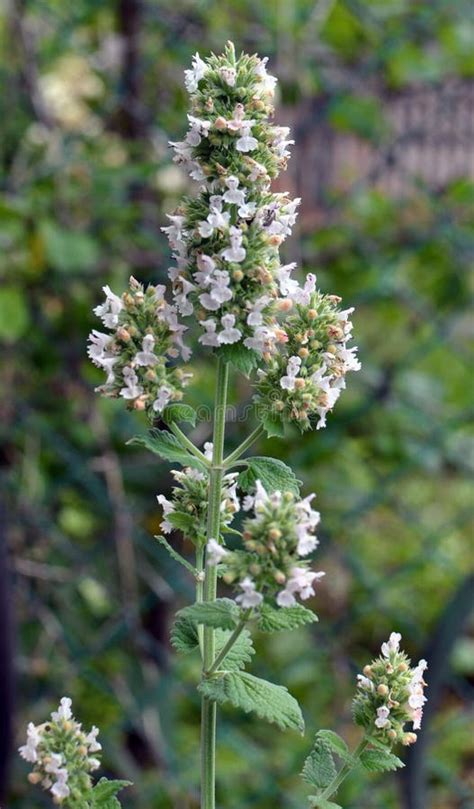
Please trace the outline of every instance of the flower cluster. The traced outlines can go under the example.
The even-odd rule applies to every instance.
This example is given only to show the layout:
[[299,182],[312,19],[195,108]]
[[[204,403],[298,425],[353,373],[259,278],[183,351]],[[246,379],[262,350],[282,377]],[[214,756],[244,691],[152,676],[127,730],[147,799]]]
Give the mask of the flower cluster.
[[107,300],[93,310],[110,333],[93,330],[89,337],[88,355],[95,364],[107,372],[106,383],[97,390],[107,397],[122,397],[132,409],[145,410],[151,419],[164,410],[167,404],[182,399],[183,389],[191,375],[176,367],[169,365],[169,361],[181,356],[184,360],[189,359],[190,352],[183,342],[183,333],[187,328],[179,323],[176,308],[165,301],[165,286],[149,286],[145,289],[132,277],[127,291],[120,297],[113,293],[108,286],[103,287]]
[[282,422],[294,422],[302,431],[312,427],[315,421],[317,429],[326,426],[326,413],[332,409],[345,385],[345,376],[348,371],[357,371],[361,367],[356,355],[357,347],[347,348],[347,343],[352,337],[352,324],[349,317],[353,309],[341,310],[338,305],[342,299],[334,295],[324,295],[316,289],[316,277],[309,273],[303,288],[293,279],[280,277],[282,290],[286,295],[280,306],[289,313],[280,329],[284,335],[281,352],[270,351],[265,355],[267,367],[258,371],[257,391],[255,399],[261,411]]
[[[163,510],[163,518],[161,524],[161,528],[164,533],[169,533],[176,528],[181,530],[185,536],[197,545],[203,546],[206,541],[209,487],[209,476],[193,468],[185,468],[180,471],[174,469],[171,473],[179,485],[173,487],[170,500],[160,493],[157,498]],[[221,514],[221,524],[223,531],[231,523],[235,515],[240,509],[240,503],[236,491],[237,486],[236,481],[238,473],[229,473],[224,476],[222,487]],[[206,454],[212,453],[212,444],[208,443],[206,447]]]
[[55,802],[59,804],[67,799],[78,800],[91,788],[90,774],[101,765],[97,755],[102,747],[97,740],[98,730],[95,726],[88,732],[83,731],[81,725],[74,718],[71,708],[71,699],[63,696],[57,711],[52,712],[50,721],[37,726],[30,722],[28,726],[26,744],[18,748],[21,757],[34,766],[29,776],[29,782],[41,784],[43,788],[50,791]]
[[279,329],[275,319],[275,301],[279,295],[279,276],[285,269],[281,267],[278,248],[294,227],[299,199],[291,200],[284,194],[269,191],[271,180],[286,166],[290,144],[288,128],[271,125],[267,120],[273,112],[272,101],[276,80],[266,72],[266,60],[244,54],[237,59],[230,43],[223,54],[203,61],[196,53],[192,70],[186,71],[185,82],[190,95],[191,112],[188,116],[190,127],[184,141],[173,143],[176,161],[188,169],[192,178],[202,183],[197,198],[187,199],[170,218],[171,224],[165,228],[174,255],[175,265],[170,270],[175,302],[181,315],[187,316],[195,313],[203,331],[199,339],[202,344],[215,348],[241,342],[248,348],[261,352],[265,340],[278,338]]
[[207,564],[225,563],[224,581],[238,585],[239,593],[236,599],[243,608],[258,607],[265,597],[282,607],[295,605],[297,595],[304,601],[314,595],[314,585],[325,573],[311,571],[303,559],[318,546],[315,530],[320,520],[320,513],[310,508],[314,494],[299,501],[292,492],[277,492],[267,493],[260,481],[256,481],[256,494],[244,497],[243,508],[247,510],[254,509],[254,515],[245,520],[243,526],[243,550],[228,551],[211,538],[207,548]]
[[426,699],[424,695],[425,682],[423,678],[427,665],[426,660],[420,660],[416,667],[412,669],[410,660],[400,648],[401,634],[392,632],[388,642],[382,644],[381,655],[369,665],[365,666],[363,673],[358,675],[358,692],[353,702],[354,716],[356,723],[362,726],[373,736],[389,745],[399,741],[406,745],[416,742],[416,733],[403,731],[405,723],[412,722],[414,731],[420,728],[423,709]]

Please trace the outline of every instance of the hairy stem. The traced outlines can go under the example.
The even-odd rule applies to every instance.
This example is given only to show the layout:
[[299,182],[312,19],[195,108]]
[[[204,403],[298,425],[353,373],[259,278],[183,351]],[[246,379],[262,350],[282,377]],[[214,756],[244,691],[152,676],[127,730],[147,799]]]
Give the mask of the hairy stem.
[[264,428],[260,425],[253,430],[253,431],[224,461],[224,466],[228,468],[233,465],[234,462],[238,460],[243,453],[252,446],[252,445],[264,432]]
[[[202,602],[203,598],[203,588],[204,582],[199,575],[203,573],[204,557],[204,547],[198,547],[196,551],[196,568],[197,572],[196,587],[196,602]],[[201,658],[203,657],[203,626],[198,624],[197,632],[198,630],[198,635]]]
[[206,674],[210,675],[217,671],[238,639],[246,625],[251,615],[252,609],[250,608],[245,611],[240,622],[230,636],[228,640]]
[[354,768],[357,764],[361,754],[369,744],[368,738],[364,737],[354,751],[352,755],[352,759],[343,766],[331,783],[322,794],[320,798],[328,799],[336,793],[342,783]]
[[[219,540],[220,523],[221,494],[223,474],[223,459],[228,373],[228,365],[219,358],[218,363],[214,413],[213,454],[209,475],[210,479],[209,491],[207,537]],[[215,748],[216,726],[216,703],[203,696],[201,707],[201,809],[215,809]],[[204,626],[203,641],[203,672],[208,671],[214,663],[215,649],[214,629]],[[215,566],[207,565],[203,591],[203,601],[212,601],[216,599],[217,571]]]

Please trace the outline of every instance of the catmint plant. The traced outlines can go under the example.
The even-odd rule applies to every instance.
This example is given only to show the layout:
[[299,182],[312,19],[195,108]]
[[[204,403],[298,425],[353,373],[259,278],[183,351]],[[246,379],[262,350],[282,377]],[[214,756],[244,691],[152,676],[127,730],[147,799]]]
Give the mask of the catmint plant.
[[[315,275],[308,274],[302,286],[292,275],[295,264],[282,264],[278,250],[295,225],[299,200],[271,190],[271,182],[287,164],[291,141],[288,128],[271,124],[276,79],[267,73],[266,60],[244,54],[237,58],[230,42],[223,54],[203,60],[197,53],[184,79],[190,98],[188,131],[183,140],[173,143],[175,161],[186,168],[198,185],[196,193],[183,200],[164,228],[173,254],[169,289],[162,285],[145,288],[133,278],[121,296],[104,286],[105,302],[94,310],[105,330],[91,332],[88,355],[107,375],[98,392],[124,401],[129,409],[144,411],[150,422],[149,432],[130,440],[182,468],[172,471],[175,483],[169,496],[158,494],[163,535],[178,531],[194,546],[194,559],[185,559],[165,536],[156,537],[174,558],[188,570],[195,580],[195,602],[178,611],[171,633],[171,643],[179,654],[196,653],[201,657],[201,809],[215,808],[216,732],[217,705],[228,704],[288,730],[304,732],[302,709],[285,687],[259,678],[246,669],[254,654],[250,626],[266,634],[295,629],[318,619],[304,603],[315,595],[324,572],[313,568],[311,556],[318,546],[319,512],[313,508],[314,493],[302,498],[298,481],[289,467],[275,458],[245,455],[261,435],[282,436],[290,424],[301,430],[322,429],[346,383],[346,373],[359,370],[356,347],[350,347],[352,309],[342,309],[339,296],[318,292]],[[384,769],[373,761],[399,762],[389,751],[394,742],[415,740],[402,729],[409,717],[419,721],[422,663],[413,671],[392,635],[383,658],[364,670],[355,702],[355,720],[364,730],[363,741],[353,756],[335,734],[321,730],[303,773],[317,791],[312,806],[336,806],[328,801],[356,761],[372,761],[372,769]],[[203,349],[210,352],[216,367],[212,441],[199,448],[179,424],[196,424],[197,413],[182,398],[192,375],[184,364],[191,358],[187,331]],[[229,373],[243,373],[251,379],[256,426],[236,449],[228,453],[224,444]],[[342,771],[337,773],[332,753],[343,759]],[[216,597],[219,578],[227,595]]]

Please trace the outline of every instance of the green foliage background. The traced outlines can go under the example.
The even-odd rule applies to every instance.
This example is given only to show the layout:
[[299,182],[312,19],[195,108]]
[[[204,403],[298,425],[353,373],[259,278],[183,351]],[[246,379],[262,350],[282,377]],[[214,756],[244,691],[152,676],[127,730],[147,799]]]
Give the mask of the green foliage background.
[[[0,431],[13,608],[16,707],[12,748],[21,742],[27,720],[42,721],[62,694],[70,695],[84,724],[100,724],[107,773],[136,783],[123,804],[138,809],[192,809],[197,806],[199,698],[191,683],[198,673],[195,659],[177,662],[167,640],[172,614],[191,599],[191,583],[151,537],[160,530],[155,495],[170,488],[169,469],[124,442],[142,426],[116,403],[99,400],[92,391],[101,376],[85,360],[85,344],[103,283],[122,289],[131,272],[142,281],[163,281],[170,253],[159,228],[186,189],[186,180],[173,164],[167,142],[184,134],[186,103],[182,71],[195,51],[220,50],[229,36],[238,47],[269,55],[271,71],[280,77],[280,121],[291,115],[295,123],[296,193],[306,168],[298,148],[302,107],[314,109],[303,125],[310,144],[318,132],[369,147],[382,162],[393,160],[393,134],[384,103],[402,93],[437,88],[455,80],[472,92],[474,42],[469,5],[461,0],[332,0],[280,2],[174,2],[17,0],[0,13],[2,170],[0,202],[0,335],[3,363]],[[287,256],[317,272],[320,286],[356,306],[355,331],[362,362],[324,432],[261,442],[258,454],[274,454],[293,465],[307,492],[316,490],[323,518],[318,565],[328,573],[313,604],[321,622],[289,636],[259,637],[255,672],[285,684],[302,704],[309,730],[305,740],[223,711],[219,731],[219,808],[303,807],[306,790],[296,776],[316,728],[334,727],[355,742],[349,711],[355,673],[392,629],[403,632],[407,651],[417,657],[450,639],[447,657],[435,658],[431,676],[437,683],[419,757],[404,779],[354,777],[339,795],[346,809],[470,807],[469,758],[473,753],[467,709],[474,673],[472,624],[454,599],[468,576],[471,505],[468,474],[472,468],[471,393],[469,381],[469,264],[474,251],[472,220],[474,188],[466,174],[472,157],[472,123],[464,170],[440,184],[411,165],[396,193],[368,176],[342,184],[314,180],[315,196],[304,201],[301,229],[287,247]],[[13,756],[7,804],[12,809],[50,805],[26,783],[24,764]],[[213,366],[197,352],[189,402],[203,411],[212,402]],[[241,418],[229,423],[229,445],[236,445],[251,427],[241,405]],[[234,397],[245,403],[252,393],[245,378],[234,378]],[[193,435],[207,441],[211,425],[204,420]]]

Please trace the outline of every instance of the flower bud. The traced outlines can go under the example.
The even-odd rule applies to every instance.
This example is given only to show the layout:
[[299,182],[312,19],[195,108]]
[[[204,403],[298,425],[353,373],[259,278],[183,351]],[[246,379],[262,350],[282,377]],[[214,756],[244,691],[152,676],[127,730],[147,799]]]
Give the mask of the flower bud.
[[366,677],[371,678],[372,674],[372,668],[370,665],[366,665],[363,669],[363,673]]
[[417,734],[412,732],[408,732],[403,735],[402,740],[402,744],[405,746],[409,746],[417,742]]
[[388,695],[389,691],[388,685],[384,684],[379,684],[377,688],[377,692],[379,695],[384,697]]
[[276,541],[281,538],[282,534],[282,532],[277,528],[273,528],[269,530],[268,536],[270,540]]
[[124,327],[120,327],[117,331],[116,333],[116,337],[123,342],[129,342],[131,338],[129,331],[125,328]]
[[302,347],[298,350],[298,354],[302,359],[306,359],[309,355],[309,351],[306,347]]
[[232,276],[235,281],[238,282],[242,281],[244,277],[244,272],[243,274],[242,270],[238,269],[233,271]]

